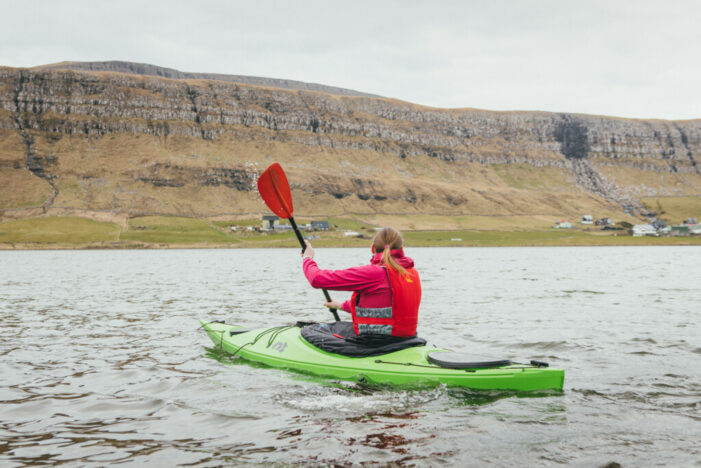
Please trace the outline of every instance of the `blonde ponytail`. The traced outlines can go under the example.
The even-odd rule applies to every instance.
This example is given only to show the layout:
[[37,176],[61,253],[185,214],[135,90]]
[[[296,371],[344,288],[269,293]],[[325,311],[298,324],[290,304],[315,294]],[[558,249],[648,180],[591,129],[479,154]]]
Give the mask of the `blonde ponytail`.
[[403,248],[403,239],[400,233],[393,228],[389,227],[385,227],[376,234],[373,244],[376,252],[382,252],[382,263],[402,275],[406,274],[406,271],[392,256],[390,251]]

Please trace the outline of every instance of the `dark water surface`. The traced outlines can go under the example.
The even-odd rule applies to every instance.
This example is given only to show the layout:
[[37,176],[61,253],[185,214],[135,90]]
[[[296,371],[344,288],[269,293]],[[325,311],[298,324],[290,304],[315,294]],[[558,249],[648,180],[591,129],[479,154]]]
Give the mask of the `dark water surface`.
[[[701,466],[701,247],[582,247],[578,248],[491,248],[407,249],[421,270],[424,292],[419,331],[431,343],[458,350],[518,359],[537,358],[566,369],[564,393],[539,397],[480,394],[441,387],[414,391],[368,388],[352,384],[311,379],[284,371],[215,360],[205,350],[211,344],[196,319],[221,319],[247,326],[279,325],[297,320],[328,320],[331,315],[320,307],[322,295],[305,284],[296,250],[27,251],[0,253],[0,466],[39,464],[103,465],[115,462],[150,466],[362,463],[463,466],[601,465],[614,461],[626,466]],[[365,262],[371,254],[364,249],[321,249],[316,254],[321,266],[339,268]]]

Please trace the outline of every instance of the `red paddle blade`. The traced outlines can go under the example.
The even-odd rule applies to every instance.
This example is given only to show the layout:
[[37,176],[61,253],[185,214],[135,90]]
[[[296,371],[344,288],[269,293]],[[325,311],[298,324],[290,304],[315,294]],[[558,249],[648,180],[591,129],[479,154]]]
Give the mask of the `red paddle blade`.
[[293,215],[293,206],[290,188],[287,178],[282,168],[279,163],[272,163],[260,176],[257,183],[259,192],[264,201],[271,211],[281,218],[291,218]]

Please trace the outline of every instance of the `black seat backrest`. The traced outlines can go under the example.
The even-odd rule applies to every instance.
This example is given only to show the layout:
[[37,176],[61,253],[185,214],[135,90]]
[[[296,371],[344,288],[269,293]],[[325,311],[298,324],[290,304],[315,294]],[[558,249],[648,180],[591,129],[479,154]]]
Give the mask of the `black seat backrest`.
[[428,361],[441,367],[456,369],[468,369],[491,368],[511,365],[511,361],[507,359],[495,359],[461,353],[441,351],[429,353],[427,357]]

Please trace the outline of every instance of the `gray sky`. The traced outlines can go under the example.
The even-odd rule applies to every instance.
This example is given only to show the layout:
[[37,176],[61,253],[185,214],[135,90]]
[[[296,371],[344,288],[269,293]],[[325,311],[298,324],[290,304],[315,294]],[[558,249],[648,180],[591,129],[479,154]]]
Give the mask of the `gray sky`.
[[545,110],[649,118],[682,119],[701,118],[701,2],[694,0],[620,0],[588,1],[584,0],[366,1],[249,0],[245,2],[197,0],[142,1],[64,1],[0,0],[4,16],[0,30],[0,65],[25,67],[67,60],[82,61],[122,60],[148,63],[188,71],[250,75],[299,80],[349,88],[435,107],[467,107],[497,110]]

